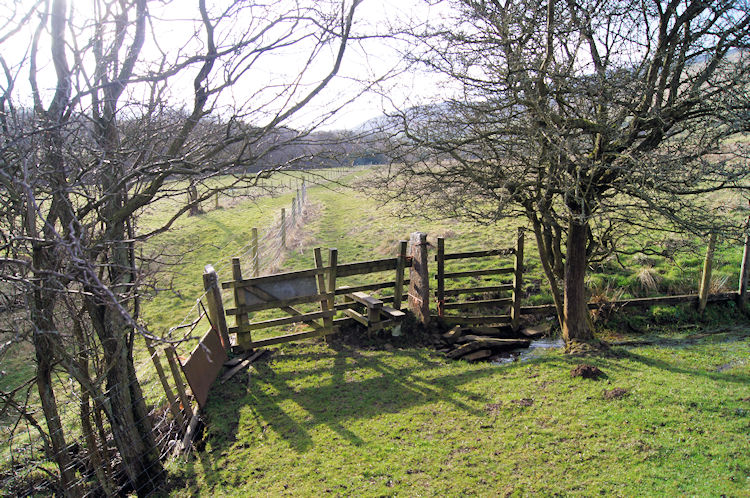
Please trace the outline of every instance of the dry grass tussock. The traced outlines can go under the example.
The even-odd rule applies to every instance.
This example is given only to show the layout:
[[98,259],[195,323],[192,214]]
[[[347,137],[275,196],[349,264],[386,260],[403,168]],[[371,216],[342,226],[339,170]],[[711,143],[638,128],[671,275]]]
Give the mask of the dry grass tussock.
[[642,290],[648,292],[654,292],[658,290],[663,277],[655,271],[657,270],[650,266],[643,266],[637,275],[638,281]]

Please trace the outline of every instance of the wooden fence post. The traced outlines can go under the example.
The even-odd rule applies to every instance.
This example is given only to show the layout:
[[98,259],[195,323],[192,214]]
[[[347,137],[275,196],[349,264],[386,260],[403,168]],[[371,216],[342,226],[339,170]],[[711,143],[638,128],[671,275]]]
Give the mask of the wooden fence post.
[[737,302],[740,309],[744,310],[747,304],[748,298],[748,284],[750,280],[750,270],[749,266],[750,252],[750,218],[748,218],[748,223],[746,226],[746,232],[744,240],[744,245],[743,256],[740,271]]
[[291,214],[292,226],[296,226],[297,210],[296,201],[297,203],[296,197],[292,199]]
[[521,302],[522,297],[523,277],[524,243],[524,232],[523,228],[519,228],[517,234],[517,238],[515,251],[514,270],[512,297],[511,320],[512,330],[517,331],[520,326]]
[[203,279],[210,321],[218,333],[223,346],[227,351],[231,347],[220,288],[218,280],[218,276],[212,265],[206,265],[204,269]]
[[397,310],[401,310],[404,280],[404,272],[406,264],[406,254],[408,242],[401,240],[399,246],[399,254],[397,264],[393,307]]
[[[327,292],[324,272],[317,275],[317,286],[319,295]],[[314,249],[314,256],[315,264],[317,269],[323,269],[324,267],[322,257],[321,249],[318,247]],[[333,316],[331,315],[323,318],[323,322],[324,328],[328,331],[332,330],[333,326]],[[327,298],[323,298],[320,302],[321,308],[321,312],[325,313],[325,312],[329,311],[329,302]]]
[[182,429],[184,428],[185,424],[184,418],[181,411],[180,411],[174,394],[171,389],[166,375],[159,359],[157,351],[153,346],[150,340],[146,340],[146,344],[157,372],[159,378],[169,403],[169,409],[178,425]]
[[285,208],[281,208],[281,245],[282,249],[286,249],[286,212]]
[[192,414],[192,412],[185,388],[185,384],[183,383],[176,352],[173,346],[168,346],[164,348],[165,355],[166,355],[175,383],[176,387],[183,409],[186,414]]
[[704,312],[707,302],[711,280],[713,256],[716,242],[716,235],[713,231],[710,235],[706,252],[699,292],[699,304],[698,308],[700,313]]
[[254,277],[259,277],[259,258],[258,229],[255,227],[253,227],[251,233],[251,250],[252,266],[253,270],[252,272]]
[[436,296],[437,304],[437,312],[439,317],[444,317],[444,308],[445,302],[444,285],[445,281],[444,277],[445,269],[445,257],[444,238],[440,236],[437,240],[437,254],[436,258],[437,266],[437,276],[436,274],[437,286]]
[[328,300],[328,306],[330,310],[333,310],[335,305],[335,292],[336,288],[337,268],[337,255],[338,253],[337,248],[329,248],[329,259],[328,286],[327,290],[331,295]]
[[[250,349],[249,345],[252,341],[251,333],[245,330],[250,323],[246,313],[237,313],[235,317],[238,330],[237,337],[237,342],[239,347],[244,350]],[[245,290],[239,286],[235,286],[233,291],[237,309],[246,305],[245,294]],[[239,282],[243,280],[240,259],[238,258],[232,258],[232,273],[234,281]]]
[[422,232],[413,232],[410,238],[411,247],[412,265],[410,272],[410,281],[408,299],[409,308],[414,314],[419,322],[425,325],[429,324],[430,318],[429,305],[430,301],[427,253],[427,234]]

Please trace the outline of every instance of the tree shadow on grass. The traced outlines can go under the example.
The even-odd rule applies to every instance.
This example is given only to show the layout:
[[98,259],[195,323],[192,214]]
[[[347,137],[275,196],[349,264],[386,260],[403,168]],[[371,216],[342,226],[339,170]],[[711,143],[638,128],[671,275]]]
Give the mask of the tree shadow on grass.
[[235,431],[240,430],[239,415],[242,410],[256,420],[251,425],[262,432],[273,431],[295,452],[302,453],[313,449],[314,443],[310,431],[317,426],[325,425],[350,444],[358,446],[363,444],[362,438],[347,428],[347,422],[358,419],[374,418],[384,414],[397,413],[410,407],[437,402],[449,403],[468,415],[481,416],[485,413],[467,404],[463,400],[483,401],[481,397],[462,387],[481,377],[497,374],[498,366],[488,365],[484,368],[443,375],[438,369],[445,369],[445,363],[433,360],[423,352],[403,350],[392,354],[402,355],[404,366],[396,367],[383,361],[378,354],[364,354],[352,348],[326,354],[313,353],[313,358],[321,359],[330,358],[333,364],[323,368],[312,365],[310,369],[286,371],[274,361],[255,364],[250,376],[239,374],[223,387],[215,386],[207,407],[209,437],[213,451],[234,444],[239,438]]

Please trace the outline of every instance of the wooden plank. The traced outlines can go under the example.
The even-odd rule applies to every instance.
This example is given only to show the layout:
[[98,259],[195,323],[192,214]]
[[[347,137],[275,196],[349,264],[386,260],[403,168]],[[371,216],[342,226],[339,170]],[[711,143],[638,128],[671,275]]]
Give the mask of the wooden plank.
[[[259,288],[249,286],[244,289],[251,292],[264,299],[269,300],[276,300],[276,297],[263,290]],[[282,306],[280,309],[293,316],[299,316],[304,314],[291,306]],[[323,327],[315,322],[311,322],[307,324],[312,327],[317,329],[321,329]]]
[[464,309],[482,307],[490,307],[506,305],[511,305],[514,301],[510,298],[501,298],[499,299],[483,300],[452,303],[445,303],[445,309]]
[[236,327],[230,328],[230,333],[244,333],[260,329],[303,322],[307,323],[322,318],[329,318],[333,316],[336,311],[330,310],[323,312],[315,312],[302,314],[286,317],[266,320],[259,322],[252,322],[246,325],[242,328]]
[[[596,309],[605,306],[616,306],[621,307],[628,306],[635,307],[642,306],[665,305],[674,305],[683,303],[698,304],[698,294],[689,294],[687,295],[666,296],[642,298],[636,298],[610,302],[606,304],[600,303],[588,303],[588,309]],[[555,305],[549,305],[527,306],[521,308],[521,314],[535,314],[556,313]],[[736,299],[738,292],[729,292],[727,293],[710,294],[708,297],[708,302],[722,302]]]
[[404,312],[388,306],[382,306],[381,312],[385,314],[394,320],[399,320],[403,319],[406,315]]
[[146,344],[157,372],[159,378],[168,400],[169,404],[169,408],[175,420],[180,428],[184,427],[185,422],[181,412],[177,404],[177,400],[170,386],[166,375],[159,359],[157,351],[153,346],[150,340],[146,339]]
[[199,408],[197,405],[194,410],[191,410],[191,419],[188,426],[184,436],[180,444],[179,448],[175,448],[175,452],[179,451],[181,453],[185,453],[191,446],[194,438],[197,432],[197,427],[200,420],[199,414]]
[[492,349],[512,349],[529,347],[530,343],[530,339],[504,338],[497,338],[480,335],[463,335],[458,341],[459,343],[474,342],[480,342],[484,347],[488,347]]
[[335,290],[335,295],[343,295],[348,294],[352,292],[363,292],[395,287],[396,283],[394,282],[382,282],[378,283],[368,284],[363,285],[353,286],[343,286]]
[[445,296],[454,296],[464,294],[476,294],[490,292],[497,292],[510,291],[514,289],[514,284],[502,284],[504,285],[487,286],[468,288],[446,289],[444,292]]
[[228,380],[231,378],[238,372],[249,365],[267,352],[266,350],[257,350],[251,354],[249,353],[235,366],[228,371],[221,377],[220,384],[224,384]]
[[498,315],[494,316],[447,316],[443,317],[443,321],[448,325],[464,325],[477,324],[510,323],[511,319],[510,315]]
[[[685,303],[698,303],[698,294],[670,296],[651,298],[640,298],[618,301],[611,303],[611,305],[624,306],[639,306],[662,305]],[[735,298],[738,293],[730,292],[731,293],[712,294],[706,299],[710,302],[717,302],[730,300]],[[594,309],[599,306],[595,303],[589,303],[588,307]]]
[[397,259],[396,274],[396,279],[394,283],[395,288],[394,293],[394,307],[400,310],[403,295],[404,275],[406,264],[407,241],[403,240],[399,242],[399,255]]
[[398,262],[397,258],[387,258],[389,259],[384,259],[360,262],[338,265],[337,272],[338,277],[343,277],[361,274],[383,271],[395,270],[397,266]]
[[450,260],[472,258],[476,258],[494,256],[507,256],[515,253],[515,248],[508,248],[506,249],[501,249],[485,250],[464,252],[445,254],[444,257],[445,260]]
[[492,269],[478,270],[455,272],[445,273],[444,278],[461,278],[477,276],[497,275],[502,274],[510,274],[514,273],[514,269],[511,267],[504,268],[498,268]]
[[437,263],[437,270],[436,277],[437,283],[436,296],[437,304],[437,312],[440,317],[444,316],[445,304],[445,257],[444,238],[440,237],[437,240],[437,253],[435,258]]
[[367,294],[362,292],[354,292],[347,294],[349,296],[355,301],[366,306],[367,308],[376,309],[382,308],[383,304],[382,301]]
[[230,308],[226,310],[226,314],[231,316],[232,315],[243,314],[270,309],[287,307],[293,305],[306,303],[317,302],[323,299],[328,299],[333,297],[333,294],[329,293],[324,293],[298,297],[282,300],[276,300],[250,305],[246,305],[236,308]]
[[331,329],[323,329],[305,332],[294,333],[267,339],[264,339],[252,342],[251,347],[255,348],[290,342],[307,338],[314,338],[334,333],[338,330],[338,326],[332,326]]
[[222,282],[222,289],[233,289],[237,287],[242,288],[249,286],[253,286],[260,282],[271,282],[281,280],[288,280],[297,277],[303,277],[316,276],[324,273],[328,271],[328,268],[324,267],[325,268],[317,268],[281,273],[243,280],[235,280]]
[[349,317],[353,319],[359,323],[365,326],[366,326],[370,325],[366,317],[354,310],[350,309],[343,309],[344,313]]
[[168,346],[164,348],[164,350],[166,356],[171,370],[182,408],[187,413],[191,412],[189,399],[186,392],[177,358],[176,352],[173,346]]
[[462,357],[463,360],[471,362],[477,361],[488,358],[493,354],[491,350],[487,349],[482,349],[466,355]]

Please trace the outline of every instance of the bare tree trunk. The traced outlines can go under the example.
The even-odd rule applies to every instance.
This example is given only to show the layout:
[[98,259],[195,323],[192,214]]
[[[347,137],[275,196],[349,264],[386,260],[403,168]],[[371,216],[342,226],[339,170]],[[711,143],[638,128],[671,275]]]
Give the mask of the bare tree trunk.
[[553,266],[553,257],[548,246],[545,242],[545,238],[542,229],[541,223],[533,213],[529,213],[534,231],[540,258],[545,275],[548,281],[555,306],[558,319],[561,329],[564,327],[564,304],[557,282],[557,278]]
[[[34,327],[33,340],[37,360],[36,377],[36,382],[49,433],[52,455],[48,455],[57,465],[60,471],[60,484],[66,494],[73,496],[79,496],[78,489],[75,483],[75,477],[62,426],[52,383],[52,367],[56,353],[55,340],[60,338],[52,335],[58,334],[53,317],[54,299],[50,289],[40,287],[34,290],[31,301],[31,315]],[[49,248],[36,246],[33,250],[34,269],[49,268]]]
[[119,313],[107,306],[92,306],[89,302],[89,313],[103,346],[104,361],[109,367],[106,379],[106,396],[109,409],[105,411],[108,417],[114,441],[122,460],[121,466],[133,488],[141,496],[147,495],[158,487],[163,478],[163,469],[153,437],[151,425],[132,361],[132,345],[128,340],[130,328]]
[[[80,408],[79,412],[82,430],[88,451],[90,463],[103,492],[108,496],[116,495],[116,487],[112,481],[110,474],[110,468],[108,459],[104,459],[97,440],[97,435],[91,422],[92,417],[88,387],[80,383],[81,391]],[[78,370],[90,383],[89,362],[81,321],[76,319],[73,328],[74,335],[78,343]],[[106,438],[102,442],[102,447],[106,445]],[[82,310],[79,316],[84,314]]]
[[590,326],[585,287],[585,277],[587,266],[587,255],[586,251],[588,238],[588,226],[586,222],[581,223],[572,216],[569,223],[567,250],[565,262],[564,297],[564,311],[563,338],[567,344],[572,341],[587,341],[593,339],[593,332]]

